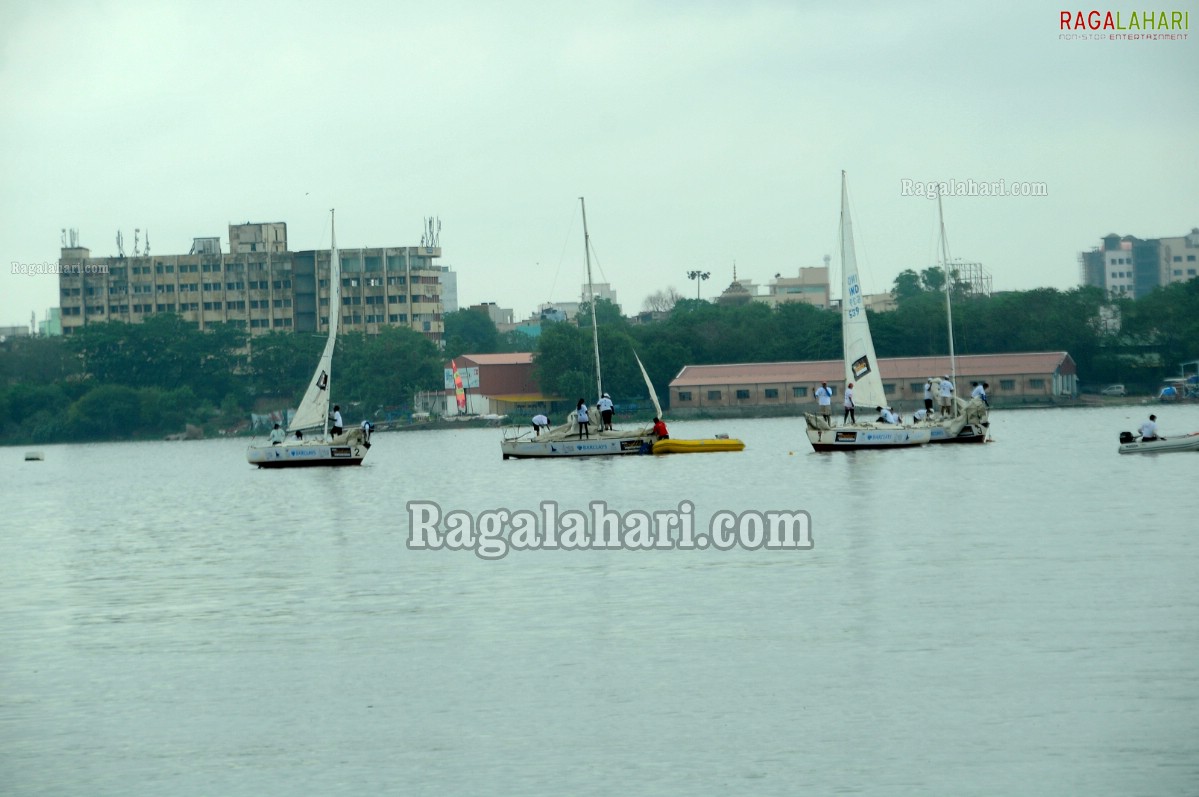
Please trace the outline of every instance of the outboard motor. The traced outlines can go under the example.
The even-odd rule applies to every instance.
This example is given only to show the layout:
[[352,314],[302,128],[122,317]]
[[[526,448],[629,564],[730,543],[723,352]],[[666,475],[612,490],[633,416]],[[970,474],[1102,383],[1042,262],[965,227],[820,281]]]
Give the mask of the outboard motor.
[[1124,444],[1135,442],[1135,439],[1133,434],[1127,431],[1122,431],[1119,436],[1119,443]]

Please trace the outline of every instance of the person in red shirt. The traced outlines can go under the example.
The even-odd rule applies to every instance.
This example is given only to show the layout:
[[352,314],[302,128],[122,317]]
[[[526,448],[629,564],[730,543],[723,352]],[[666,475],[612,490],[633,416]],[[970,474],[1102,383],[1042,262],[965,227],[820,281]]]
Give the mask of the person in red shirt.
[[652,433],[659,439],[668,439],[669,435],[665,423],[660,418],[656,417],[653,420],[653,426]]

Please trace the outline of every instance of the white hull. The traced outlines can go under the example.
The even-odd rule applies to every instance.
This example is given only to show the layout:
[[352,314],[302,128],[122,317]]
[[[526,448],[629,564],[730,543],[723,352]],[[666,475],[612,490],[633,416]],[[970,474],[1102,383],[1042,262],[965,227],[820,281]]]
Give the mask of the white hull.
[[518,458],[548,458],[606,456],[636,454],[642,453],[643,447],[650,449],[655,441],[652,435],[606,432],[581,438],[574,436],[552,436],[547,433],[540,438],[534,437],[502,440],[501,445],[503,459]]
[[808,415],[807,433],[810,443],[817,452],[913,447],[927,444],[931,441],[932,429],[927,427],[920,427],[862,424],[827,427],[817,416]]
[[1191,451],[1199,451],[1199,431],[1182,437],[1175,437],[1153,440],[1148,442],[1138,441],[1119,445],[1119,454],[1137,454],[1160,453]]
[[967,424],[955,433],[943,426],[935,426],[930,428],[931,436],[929,443],[981,443],[985,441],[987,434],[987,429],[978,424]]
[[248,462],[261,468],[320,467],[354,466],[361,465],[370,447],[355,430],[332,441],[317,441],[289,442],[277,445],[253,445],[247,448],[246,454]]

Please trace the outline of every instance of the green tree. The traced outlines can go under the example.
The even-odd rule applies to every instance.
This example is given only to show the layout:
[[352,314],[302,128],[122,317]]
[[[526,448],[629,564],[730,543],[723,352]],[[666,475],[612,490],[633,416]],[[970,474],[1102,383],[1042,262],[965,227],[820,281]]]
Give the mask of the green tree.
[[137,391],[127,386],[110,384],[95,386],[71,405],[68,411],[66,427],[72,438],[85,440],[96,439],[129,438],[141,424],[140,410],[141,402]]
[[452,359],[462,354],[479,353],[491,353],[498,350],[499,342],[499,334],[494,323],[483,309],[468,309],[444,315],[446,356]]
[[445,359],[435,345],[424,335],[408,328],[386,327],[374,336],[355,333],[339,336],[332,390],[335,398],[344,408],[351,403],[359,404],[361,415],[370,416],[380,408],[407,405],[415,392],[440,389],[443,385],[443,364]]

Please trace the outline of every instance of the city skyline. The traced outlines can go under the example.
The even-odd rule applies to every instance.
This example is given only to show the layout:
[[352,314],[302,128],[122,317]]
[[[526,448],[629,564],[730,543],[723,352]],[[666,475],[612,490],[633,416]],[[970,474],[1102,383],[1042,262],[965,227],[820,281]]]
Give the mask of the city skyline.
[[760,283],[832,260],[836,285],[839,171],[847,170],[863,282],[870,293],[887,292],[900,270],[925,268],[940,261],[936,203],[911,189],[933,182],[1044,186],[1040,196],[947,195],[944,206],[951,257],[984,264],[997,291],[1080,285],[1079,256],[1110,233],[1148,238],[1184,235],[1199,223],[1199,162],[1170,154],[1190,151],[1199,116],[1189,98],[1199,44],[1186,40],[1122,41],[1062,39],[1058,11],[1028,1],[982,11],[939,2],[853,10],[812,4],[619,4],[601,9],[457,3],[435,7],[367,3],[313,16],[264,1],[226,9],[131,2],[103,7],[68,2],[0,10],[0,98],[7,115],[0,137],[4,224],[0,226],[0,326],[23,324],[58,304],[56,276],[14,274],[14,264],[57,263],[61,229],[74,228],[95,257],[115,254],[118,229],[130,254],[134,227],[150,234],[154,254],[186,254],[194,237],[221,236],[229,223],[286,221],[293,251],[328,247],[327,209],[337,207],[339,246],[418,245],[428,217],[441,219],[442,263],[458,272],[460,306],[492,301],[525,318],[541,303],[573,300],[584,277],[578,196],[586,196],[596,279],[618,288],[626,314],[639,311],[646,296],[669,287],[692,297],[691,269],[711,272],[702,294],[712,299],[738,275]]

